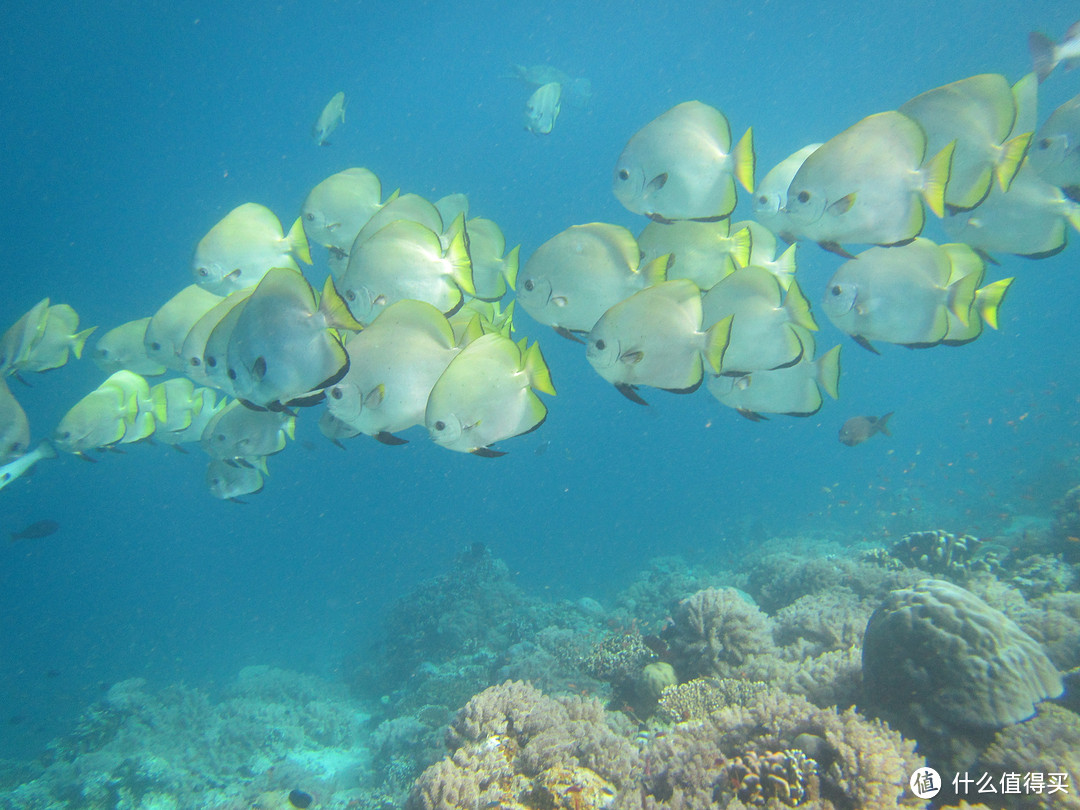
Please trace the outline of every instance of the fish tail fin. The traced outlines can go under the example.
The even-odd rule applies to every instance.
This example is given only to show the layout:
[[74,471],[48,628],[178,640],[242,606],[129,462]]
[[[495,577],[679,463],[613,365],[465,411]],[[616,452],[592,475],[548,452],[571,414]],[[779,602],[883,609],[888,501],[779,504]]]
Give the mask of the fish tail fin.
[[667,280],[667,272],[674,263],[674,254],[664,254],[647,263],[641,270],[644,280],[645,287],[654,286]]
[[1048,37],[1040,32],[1030,32],[1028,36],[1029,49],[1032,59],[1033,68],[1040,84],[1049,76],[1056,66],[1057,62],[1056,55],[1056,44]]
[[756,163],[756,157],[754,151],[752,126],[744,134],[737,144],[733,152],[734,164],[734,175],[739,182],[748,192],[752,193],[754,189],[754,178]]
[[1004,193],[1008,190],[1026,155],[1032,138],[1032,133],[1028,132],[1011,138],[1004,143],[1001,150],[1000,158],[993,169],[1000,188]]
[[497,318],[498,323],[496,324],[497,329],[508,338],[515,329],[513,321],[513,317],[515,309],[516,300],[512,300]]
[[152,435],[156,428],[155,414],[152,412],[139,412],[135,417],[127,426],[120,440],[124,443],[128,443],[144,439]]
[[707,362],[714,374],[719,374],[723,364],[723,359],[730,341],[730,337],[733,319],[734,315],[730,315],[711,326],[706,332],[704,354]]
[[831,398],[837,399],[839,394],[838,387],[840,372],[840,361],[841,345],[837,344],[816,361],[817,369],[817,381]]
[[282,429],[284,430],[286,436],[291,440],[295,440],[296,415],[289,415],[283,423]]
[[987,325],[994,329],[998,329],[998,313],[1005,296],[1015,278],[1007,278],[992,283],[978,290],[975,295],[975,308],[978,314]]
[[155,429],[157,423],[164,423],[168,420],[169,412],[168,394],[166,388],[161,385],[155,385],[150,389],[151,403],[151,412],[155,421]]
[[502,270],[503,275],[506,279],[508,284],[512,289],[515,288],[515,283],[519,269],[520,257],[520,244],[512,249],[503,259]]
[[810,305],[797,282],[792,280],[784,297],[784,307],[787,311],[792,323],[814,332],[819,328],[812,314]]
[[[508,284],[511,289],[516,291],[517,276],[520,269],[520,265],[519,260],[515,260],[512,265],[508,262],[504,263],[504,274]],[[516,256],[519,251],[520,245],[511,252]]]
[[731,236],[730,257],[737,267],[741,268],[746,267],[749,263],[753,245],[753,238],[749,227],[744,227]]
[[88,338],[98,327],[94,326],[76,333],[72,339],[71,350],[77,359],[81,359],[82,353],[86,342]]
[[1068,221],[1076,230],[1080,231],[1080,205],[1074,203],[1070,203],[1069,208],[1065,216]]
[[312,261],[309,243],[302,222],[302,217],[298,217],[288,232],[286,239],[288,243],[290,251],[305,264],[311,265]]
[[951,171],[951,165],[956,144],[953,140],[928,161],[924,169],[925,177],[922,193],[927,205],[938,218],[944,218],[945,193]]
[[468,250],[466,233],[464,223],[464,214],[460,212],[447,231],[453,235],[446,249],[446,257],[450,263],[450,275],[462,290],[473,297],[476,293],[473,276],[471,259]]
[[950,281],[954,281],[964,276],[972,275],[977,278],[976,286],[981,283],[985,275],[985,262],[981,256],[969,246],[963,243],[948,243],[940,246],[946,253],[949,259],[951,268]]
[[1038,81],[1035,72],[1030,72],[1013,84],[1012,91],[1016,112],[1014,128],[1020,131],[1031,131],[1037,126],[1037,111]]
[[774,267],[772,271],[778,278],[783,286],[789,286],[792,281],[797,270],[796,255],[799,242],[794,242],[774,261]]
[[320,309],[326,320],[327,324],[335,328],[358,332],[365,328],[352,315],[345,300],[336,289],[332,276],[328,275],[324,284],[320,301]]
[[551,395],[556,395],[549,369],[543,357],[538,343],[535,342],[524,351],[524,366],[530,385],[535,389]]
[[876,424],[876,430],[888,437],[893,436],[888,428],[888,423],[890,419],[894,414],[894,412],[890,412],[878,418]]
[[461,333],[461,336],[456,345],[459,348],[463,348],[485,334],[482,316],[478,313],[470,318]]
[[975,302],[977,285],[980,280],[978,274],[969,274],[958,279],[948,286],[947,295],[947,305],[950,312],[957,317],[965,327],[969,325],[972,308]]

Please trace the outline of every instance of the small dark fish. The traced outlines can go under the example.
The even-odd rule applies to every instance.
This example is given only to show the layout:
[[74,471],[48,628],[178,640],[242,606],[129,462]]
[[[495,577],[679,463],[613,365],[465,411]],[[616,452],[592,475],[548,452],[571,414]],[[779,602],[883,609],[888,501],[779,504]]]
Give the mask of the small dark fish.
[[298,789],[294,789],[289,794],[288,798],[289,802],[293,807],[300,808],[307,808],[313,803],[313,797],[306,792]]
[[59,528],[59,524],[52,520],[41,520],[29,525],[19,531],[11,533],[10,538],[12,542],[24,539],[38,539],[46,537],[56,532]]
[[860,444],[879,432],[887,436],[891,436],[888,427],[888,421],[894,412],[890,412],[880,417],[866,416],[852,417],[845,422],[839,432],[839,441],[848,446],[854,446]]

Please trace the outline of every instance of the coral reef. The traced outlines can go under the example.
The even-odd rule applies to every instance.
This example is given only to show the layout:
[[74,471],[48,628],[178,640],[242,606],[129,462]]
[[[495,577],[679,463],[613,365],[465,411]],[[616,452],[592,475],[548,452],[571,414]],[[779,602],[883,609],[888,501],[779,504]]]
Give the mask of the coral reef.
[[918,737],[921,747],[932,759],[940,757],[956,769],[970,761],[986,733],[1030,717],[1039,701],[1062,694],[1062,678],[1037,642],[1006,616],[963,588],[943,580],[927,579],[913,587],[892,592],[872,616],[866,630],[863,647],[863,679],[866,706],[908,734]]
[[220,702],[214,703],[202,692],[179,686],[152,692],[142,679],[127,680],[110,687],[103,700],[86,711],[74,733],[54,742],[46,766],[35,778],[0,796],[2,810],[103,810],[115,808],[170,808],[174,810],[208,810],[247,807],[260,796],[284,797],[299,786],[327,800],[336,794],[348,801],[348,790],[366,769],[367,714],[338,687],[316,678],[265,667],[244,669]]
[[636,752],[626,736],[617,734],[607,723],[619,716],[608,717],[599,701],[574,698],[552,698],[523,682],[509,682],[485,690],[470,700],[451,724],[447,739],[454,753],[427,769],[417,781],[406,804],[407,810],[449,810],[482,807],[580,808],[605,807],[631,775]]
[[1071,563],[1080,562],[1080,513],[1080,484],[1068,490],[1061,499],[1054,506],[1054,520],[1051,535],[1054,544],[1052,551],[1063,554],[1065,560]]
[[909,533],[903,537],[888,550],[891,555],[905,564],[945,578],[963,580],[969,573],[995,570],[1000,565],[995,552],[982,550],[983,540],[970,534],[957,535],[940,529]]
[[733,679],[697,678],[685,683],[666,687],[662,692],[659,699],[659,707],[661,715],[672,722],[684,722],[692,720],[704,720],[716,710],[733,703],[741,705],[749,701],[759,692],[766,688],[766,683]]
[[[865,807],[877,810],[922,805],[906,791],[908,775],[923,762],[914,754],[914,745],[880,722],[867,720],[852,710],[818,709],[803,698],[767,689],[753,691],[745,703],[731,703],[711,713],[706,719],[676,724],[668,733],[651,735],[641,752],[642,766],[638,794],[619,793],[613,808],[676,808],[688,810],[710,806],[735,809],[748,806],[738,792],[748,786],[743,780],[731,778],[740,771],[738,763],[767,761],[775,764],[778,751],[792,763],[799,763],[804,792],[797,806],[809,808]],[[810,776],[809,760],[816,762],[816,780]],[[792,779],[788,785],[789,796],[798,793]],[[783,806],[779,794],[769,806]],[[776,785],[777,795],[784,790]]]
[[770,618],[736,589],[728,587],[720,589],[710,588],[699,591],[679,603],[674,614],[674,622],[667,637],[671,648],[671,660],[680,676],[685,679],[703,676],[722,678],[736,677],[760,680],[769,676],[768,659],[775,655],[776,648],[772,638]]

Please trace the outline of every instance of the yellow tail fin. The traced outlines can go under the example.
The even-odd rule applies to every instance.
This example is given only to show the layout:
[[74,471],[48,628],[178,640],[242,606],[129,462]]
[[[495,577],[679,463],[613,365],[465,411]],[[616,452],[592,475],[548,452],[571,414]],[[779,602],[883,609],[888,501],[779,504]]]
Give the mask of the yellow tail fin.
[[71,352],[75,355],[76,359],[80,359],[87,339],[98,327],[94,326],[86,329],[75,334],[72,339],[71,346]]
[[922,193],[927,205],[938,218],[944,218],[945,193],[951,170],[951,165],[956,142],[952,141],[948,144],[924,166],[925,178]]
[[992,283],[978,290],[975,295],[975,307],[979,315],[987,325],[994,329],[998,329],[998,312],[1006,294],[1015,278],[1007,278]]
[[531,386],[537,390],[552,395],[557,395],[552,382],[550,372],[541,352],[539,344],[535,342],[524,351],[524,367]]
[[704,352],[706,361],[715,374],[719,374],[723,365],[723,358],[730,341],[731,329],[734,315],[729,315],[709,328],[706,333],[706,340]]
[[754,177],[756,165],[756,157],[754,152],[752,126],[746,132],[737,144],[733,153],[734,163],[734,175],[739,182],[747,191],[752,193],[754,189]]
[[1004,192],[1008,190],[1028,151],[1032,137],[1032,133],[1028,132],[1009,139],[1002,145],[1000,158],[994,168],[995,175],[1000,189]]
[[784,308],[788,311],[791,322],[811,331],[815,331],[819,328],[812,314],[809,303],[796,281],[792,280],[785,295]]
[[302,223],[302,217],[298,217],[291,227],[287,236],[287,241],[290,247],[290,251],[305,264],[311,265],[312,263],[309,244]]
[[817,381],[831,398],[838,399],[838,387],[840,372],[840,358],[841,346],[838,344],[817,360]]
[[753,238],[749,227],[743,227],[731,237],[730,256],[735,265],[740,268],[746,267],[749,263],[753,245]]

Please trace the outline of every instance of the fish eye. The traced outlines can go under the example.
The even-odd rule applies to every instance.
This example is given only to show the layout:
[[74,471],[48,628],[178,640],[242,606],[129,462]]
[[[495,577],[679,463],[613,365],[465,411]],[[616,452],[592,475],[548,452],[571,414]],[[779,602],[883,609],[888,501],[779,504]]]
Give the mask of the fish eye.
[[628,180],[630,175],[628,170],[625,168],[623,168],[618,171],[618,175],[619,179],[624,180]]
[[226,434],[222,433],[217,433],[214,438],[218,442],[224,443],[226,440]]
[[193,367],[197,367],[201,365],[201,360],[197,357],[192,357],[189,362]]
[[206,277],[210,274],[206,267],[198,267],[196,273],[201,277]]
[[441,431],[446,428],[446,423],[440,420],[435,422],[434,426],[436,430]]
[[350,301],[355,301],[356,297],[356,292],[350,289],[345,292],[345,298]]
[[313,213],[310,213],[310,212],[305,215],[307,220],[309,221],[313,221],[314,217]]
[[236,380],[237,376],[235,369],[231,368],[227,370],[227,375],[230,380]]
[[839,296],[842,292],[842,288],[838,285],[833,285],[830,289],[830,293],[835,296]]
[[151,343],[151,349],[156,352],[161,350],[162,348],[161,344],[160,343],[155,341]]
[[606,348],[606,342],[602,339],[598,339],[595,344],[596,348],[601,351]]
[[758,198],[758,203],[763,206],[769,203],[768,197],[765,195],[760,195]]
[[339,387],[333,387],[330,392],[332,398],[339,400],[343,397],[343,393]]
[[524,282],[524,289],[527,291],[533,291],[535,287],[535,282],[531,279],[529,279]]
[[212,356],[207,356],[205,359],[206,365],[212,368],[216,367],[216,358]]
[[802,203],[807,203],[810,199],[810,193],[804,190],[798,193],[797,200]]

